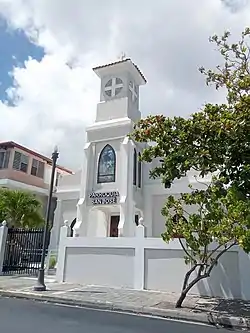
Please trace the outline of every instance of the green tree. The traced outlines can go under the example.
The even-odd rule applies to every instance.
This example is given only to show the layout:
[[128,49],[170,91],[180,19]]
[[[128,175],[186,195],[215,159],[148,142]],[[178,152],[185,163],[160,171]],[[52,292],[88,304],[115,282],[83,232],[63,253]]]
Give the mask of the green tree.
[[[190,275],[198,267],[198,278],[208,277],[220,256],[233,244],[241,245],[245,251],[249,251],[248,242],[250,182],[250,75],[249,61],[250,49],[248,44],[250,29],[246,28],[242,33],[240,40],[236,43],[230,43],[230,33],[226,31],[222,37],[215,35],[209,39],[215,44],[223,59],[222,64],[214,70],[206,70],[202,67],[199,71],[205,75],[207,85],[215,85],[216,89],[223,88],[226,93],[226,101],[221,104],[206,104],[202,110],[192,114],[189,118],[178,117],[170,118],[162,115],[150,116],[137,122],[131,137],[134,141],[150,143],[141,156],[142,161],[151,162],[155,159],[159,160],[158,166],[150,171],[151,178],[160,178],[166,188],[170,188],[175,180],[186,176],[190,170],[195,171],[200,178],[212,173],[217,175],[217,182],[212,184],[206,190],[194,190],[189,194],[183,194],[180,200],[169,198],[162,212],[166,219],[166,230],[163,235],[163,239],[168,242],[177,234],[182,234],[189,249],[188,253],[193,255],[189,259],[192,266]],[[189,215],[187,224],[182,217],[181,203],[188,204],[189,201],[197,205],[202,213],[199,219],[197,214]],[[224,249],[218,257],[214,257],[217,252],[211,256],[206,254],[212,241],[218,242]],[[170,208],[174,209],[180,218],[176,225],[171,222],[172,217],[169,212]],[[187,281],[187,274],[182,291],[184,297],[189,290],[190,285]],[[233,222],[238,234],[232,238],[231,227]],[[190,236],[194,233],[199,236],[196,241]],[[183,299],[179,299],[176,305],[181,306]],[[199,281],[195,280],[191,283],[191,287]],[[209,256],[210,263],[203,261]],[[245,214],[240,215],[240,206]],[[205,237],[206,227],[209,236]],[[216,189],[220,183],[220,191]],[[212,227],[207,227],[210,222]]]
[[[181,194],[181,198],[176,199],[174,196],[169,196],[162,210],[162,214],[166,219],[166,231],[162,234],[163,240],[167,242],[171,241],[174,235],[178,235],[181,246],[185,254],[184,258],[186,263],[190,268],[185,275],[180,297],[177,301],[176,307],[181,307],[186,296],[193,286],[201,280],[209,277],[213,269],[216,265],[220,257],[234,245],[239,245],[244,251],[249,252],[250,248],[250,202],[245,200],[234,187],[224,188],[224,184],[215,179],[208,185],[204,184],[205,189],[201,190],[192,189],[191,193]],[[190,213],[182,207],[192,206],[193,204],[197,208],[194,213]],[[173,219],[173,215],[178,218]]]
[[142,160],[150,162],[155,158],[160,158],[160,165],[150,172],[153,178],[161,177],[167,188],[171,186],[174,180],[186,176],[187,172],[194,168],[202,177],[211,172],[219,171],[219,175],[224,182],[236,185],[247,199],[250,194],[250,97],[249,93],[250,87],[250,74],[249,61],[250,49],[247,43],[250,35],[250,29],[246,28],[242,34],[241,39],[238,43],[229,44],[230,33],[226,32],[221,38],[215,35],[210,39],[217,47],[224,60],[224,64],[217,67],[215,71],[200,68],[201,72],[205,74],[207,84],[214,84],[216,89],[223,88],[227,94],[226,102],[222,104],[206,104],[202,110],[193,114],[188,118],[179,117],[169,118],[162,115],[150,116],[138,122],[132,135],[135,140],[141,142],[151,142],[155,144],[144,150]]
[[2,221],[6,220],[10,226],[20,227],[27,228],[39,227],[43,225],[44,221],[41,211],[41,204],[39,200],[32,193],[18,190],[5,189],[1,188],[0,191],[0,216]]

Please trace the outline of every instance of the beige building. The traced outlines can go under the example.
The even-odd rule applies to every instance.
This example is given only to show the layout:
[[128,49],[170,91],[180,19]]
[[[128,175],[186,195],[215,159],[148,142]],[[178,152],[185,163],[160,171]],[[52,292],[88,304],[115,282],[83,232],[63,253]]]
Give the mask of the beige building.
[[[52,160],[49,158],[23,146],[11,141],[0,142],[0,187],[4,187],[14,189],[27,190],[37,195],[43,204],[44,214],[45,214],[52,169]],[[73,171],[57,165],[55,179],[55,191],[59,179],[64,175],[69,175],[73,174]],[[56,202],[56,198],[54,198],[52,211],[54,211]]]

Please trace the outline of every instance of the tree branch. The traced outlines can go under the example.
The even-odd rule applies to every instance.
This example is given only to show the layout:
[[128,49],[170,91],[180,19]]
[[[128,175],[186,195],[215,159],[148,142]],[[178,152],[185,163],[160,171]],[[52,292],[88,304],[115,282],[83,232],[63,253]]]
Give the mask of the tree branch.
[[[207,243],[204,247],[204,252],[202,260],[202,264],[199,269],[198,274],[198,276],[200,276],[202,272],[203,267],[208,265],[206,264],[205,263],[206,256],[207,254],[208,247]],[[207,263],[207,260],[206,261]]]
[[202,265],[200,265],[197,276],[201,276],[202,270],[204,266]]
[[203,279],[209,277],[208,273],[206,273],[203,275],[197,276],[183,291],[184,294],[187,294],[190,289],[198,282]]
[[187,286],[190,276],[200,264],[195,264],[186,274],[184,280],[182,290],[183,292],[187,287]]
[[183,212],[187,214],[188,216],[193,215],[191,214],[184,209],[182,207]]
[[179,241],[179,242],[183,250],[190,259],[194,262],[195,262],[195,260],[187,250],[184,245],[180,237],[179,239],[178,237]]
[[201,184],[202,185],[207,186],[207,188],[208,188],[211,186],[206,183],[200,182],[202,181],[197,180],[197,176],[195,175],[194,177],[197,183]]
[[[212,251],[211,252],[207,258],[208,261],[216,251],[217,252],[219,248],[223,246],[224,245],[219,245]],[[227,247],[222,251],[222,255],[225,251],[226,253],[226,250],[230,248],[234,245],[236,245],[236,242],[234,242],[232,246],[232,244],[228,247]],[[229,240],[228,242],[232,241],[233,240]]]
[[229,247],[227,247],[218,254],[214,261],[209,268],[207,273],[208,275],[209,276],[213,268],[218,261],[219,258],[227,251],[232,247],[237,244],[237,242],[233,242]]
[[212,251],[211,252],[209,255],[208,254],[207,261],[211,258],[214,253],[218,251],[218,249],[223,245],[219,245]]

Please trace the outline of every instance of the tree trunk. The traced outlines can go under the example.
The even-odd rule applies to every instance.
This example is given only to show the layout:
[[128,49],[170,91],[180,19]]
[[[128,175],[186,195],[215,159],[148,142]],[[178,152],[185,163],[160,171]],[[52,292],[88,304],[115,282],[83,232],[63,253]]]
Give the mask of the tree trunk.
[[179,298],[176,303],[176,308],[181,308],[182,306],[182,304],[186,297],[188,292],[190,291],[193,286],[201,280],[209,277],[209,275],[210,274],[206,273],[202,275],[199,275],[188,284],[185,289],[183,289]]
[[[207,262],[202,264],[196,264],[187,272],[185,276],[181,294],[175,305],[176,308],[181,308],[182,304],[191,288],[201,280],[209,277],[215,265],[223,254],[236,244],[236,242],[234,242],[229,246],[227,247],[222,251],[215,257],[213,262],[210,266],[208,270],[204,269],[204,267],[208,267]],[[195,270],[199,265],[198,276],[189,283],[189,279],[191,275]],[[202,275],[202,271],[204,272]],[[208,256],[207,261],[209,258]]]
[[181,308],[182,306],[183,301],[184,301],[187,295],[187,292],[183,291],[182,292],[179,298],[176,303],[175,307],[177,308]]

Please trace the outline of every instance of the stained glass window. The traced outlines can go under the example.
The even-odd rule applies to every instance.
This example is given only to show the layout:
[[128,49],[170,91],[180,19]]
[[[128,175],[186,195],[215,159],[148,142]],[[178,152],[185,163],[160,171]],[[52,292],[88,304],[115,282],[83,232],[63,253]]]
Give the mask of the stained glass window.
[[115,182],[116,166],[116,157],[114,149],[109,145],[106,145],[101,152],[98,163],[98,168],[97,183],[104,183]]
[[133,185],[136,185],[137,177],[137,153],[135,149],[134,149],[133,164]]

